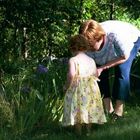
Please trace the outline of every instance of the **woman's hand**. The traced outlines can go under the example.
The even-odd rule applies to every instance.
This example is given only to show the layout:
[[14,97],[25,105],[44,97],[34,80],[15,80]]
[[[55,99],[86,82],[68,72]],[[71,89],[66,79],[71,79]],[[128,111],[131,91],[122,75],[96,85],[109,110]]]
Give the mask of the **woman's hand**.
[[105,68],[100,67],[98,68],[97,69],[97,77],[99,77],[104,69]]

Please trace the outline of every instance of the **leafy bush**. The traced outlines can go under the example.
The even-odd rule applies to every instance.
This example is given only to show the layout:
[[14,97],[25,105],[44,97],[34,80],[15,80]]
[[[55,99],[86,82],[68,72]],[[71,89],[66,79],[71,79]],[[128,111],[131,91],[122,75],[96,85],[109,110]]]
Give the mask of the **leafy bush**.
[[2,94],[0,97],[0,127],[11,127],[13,122],[14,122],[14,114],[11,107],[10,108],[10,103],[5,100],[3,96],[2,98]]

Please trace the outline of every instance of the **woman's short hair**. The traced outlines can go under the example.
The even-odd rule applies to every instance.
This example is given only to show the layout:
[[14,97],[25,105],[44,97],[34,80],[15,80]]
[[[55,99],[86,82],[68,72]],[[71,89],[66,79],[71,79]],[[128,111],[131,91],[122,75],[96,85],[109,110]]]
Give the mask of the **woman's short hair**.
[[94,20],[88,20],[84,22],[83,22],[80,27],[79,32],[79,34],[83,34],[88,40],[94,39],[94,40],[98,41],[105,35],[105,31],[104,30],[98,22]]

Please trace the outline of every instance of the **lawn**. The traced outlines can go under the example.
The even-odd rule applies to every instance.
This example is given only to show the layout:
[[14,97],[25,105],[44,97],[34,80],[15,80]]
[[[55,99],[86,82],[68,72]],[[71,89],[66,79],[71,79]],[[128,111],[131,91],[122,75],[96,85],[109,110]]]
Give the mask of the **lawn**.
[[[102,125],[93,125],[91,134],[88,136],[87,137],[84,133],[82,136],[78,136],[74,133],[72,129],[68,128],[62,128],[61,125],[57,124],[51,125],[49,126],[51,127],[41,128],[33,133],[30,139],[35,140],[95,140],[93,139],[98,140],[140,140],[140,100],[139,95],[138,95],[134,97],[133,96],[131,101],[125,105],[125,106],[124,118],[123,119],[113,123],[108,119],[108,121],[106,124]],[[29,138],[30,137],[26,138],[29,139]]]
[[[47,123],[43,122],[43,124],[35,125],[31,131],[30,132],[24,131],[26,133],[22,133],[22,131],[20,136],[20,130],[15,130],[17,131],[13,132],[10,130],[1,129],[0,132],[0,140],[95,140],[140,140],[140,96],[138,92],[137,95],[132,97],[130,102],[126,104],[125,103],[124,114],[124,118],[116,122],[112,123],[108,117],[108,121],[106,124],[100,125],[95,124],[92,126],[92,130],[89,136],[87,136],[83,133],[81,136],[77,136],[71,128],[63,128],[60,123],[59,121]],[[18,134],[15,133],[18,132]]]

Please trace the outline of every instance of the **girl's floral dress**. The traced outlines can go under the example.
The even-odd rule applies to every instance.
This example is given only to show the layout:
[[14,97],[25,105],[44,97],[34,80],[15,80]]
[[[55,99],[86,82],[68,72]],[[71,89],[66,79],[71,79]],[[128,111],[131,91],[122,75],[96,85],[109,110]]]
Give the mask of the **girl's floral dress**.
[[[83,123],[87,123],[85,124],[92,123],[96,123],[101,124],[105,122],[106,122],[106,118],[104,112],[102,100],[99,88],[97,82],[98,79],[93,75],[92,75],[85,77],[81,77],[78,73],[80,72],[77,72],[77,74],[74,79],[71,85],[66,92],[64,99],[64,111],[63,115],[62,124],[64,126],[74,125],[78,123],[82,124]],[[80,71],[79,67],[78,66],[78,71]]]

